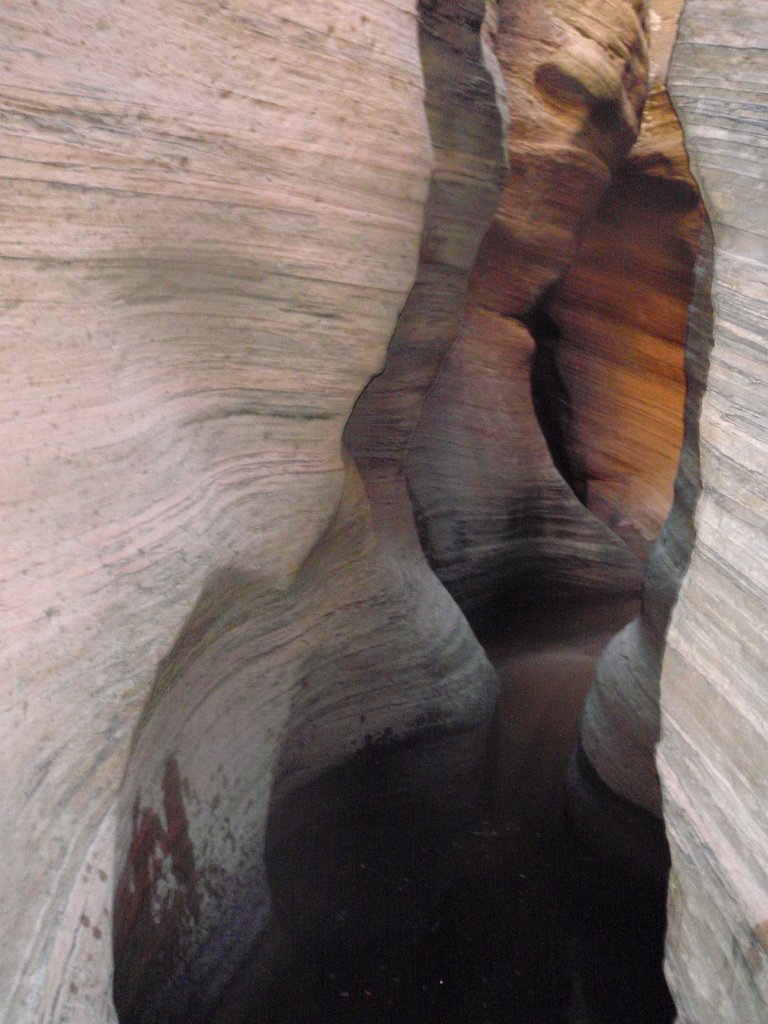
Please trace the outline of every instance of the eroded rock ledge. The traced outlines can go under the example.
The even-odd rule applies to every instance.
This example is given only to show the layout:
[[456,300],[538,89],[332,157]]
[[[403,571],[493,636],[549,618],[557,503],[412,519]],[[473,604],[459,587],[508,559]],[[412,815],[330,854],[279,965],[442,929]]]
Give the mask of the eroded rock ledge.
[[564,2],[547,11],[536,3],[498,3],[494,37],[508,97],[510,178],[475,264],[461,330],[425,402],[405,467],[422,543],[434,569],[463,608],[475,618],[491,605],[536,592],[553,599],[579,591],[586,598],[609,591],[626,592],[639,587],[640,565],[625,545],[580,503],[555,466],[540,429],[530,395],[529,368],[535,354],[529,327],[544,294],[572,263],[587,226],[610,181],[636,138],[647,83],[648,57],[642,5],[594,0],[589,4]]

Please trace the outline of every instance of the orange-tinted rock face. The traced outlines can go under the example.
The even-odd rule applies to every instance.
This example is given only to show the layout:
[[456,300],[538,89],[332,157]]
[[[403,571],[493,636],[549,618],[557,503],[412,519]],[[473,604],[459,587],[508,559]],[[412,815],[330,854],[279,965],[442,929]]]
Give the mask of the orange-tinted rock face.
[[[640,850],[652,841],[653,819],[658,823],[663,809],[653,750],[659,738],[659,679],[669,615],[693,544],[693,511],[699,488],[697,422],[706,373],[711,327],[707,320],[709,282],[703,269],[698,275],[696,313],[685,328],[693,284],[692,271],[702,234],[703,209],[689,171],[679,124],[661,80],[669,53],[668,21],[657,21],[656,82],[646,107],[641,137],[616,179],[586,240],[584,251],[551,299],[550,311],[563,330],[554,358],[570,390],[571,402],[559,422],[572,473],[588,504],[643,555],[659,533],[647,564],[641,616],[610,641],[597,668],[595,685],[586,700],[581,729],[582,752],[607,789],[602,797],[589,794],[588,773],[573,773],[571,792],[575,817],[617,853],[627,844],[621,833],[637,827],[644,836],[633,844]],[[664,855],[647,858],[646,867],[664,869]],[[616,796],[628,804],[614,815],[608,806]],[[675,484],[676,504],[665,523]],[[593,795],[597,799],[597,816],[588,808]],[[668,18],[674,14],[671,3],[662,10]],[[642,810],[633,818],[628,806]],[[662,828],[656,824],[657,844]]]
[[517,318],[530,316],[538,299],[565,271],[608,184],[636,137],[646,86],[648,66],[644,6],[627,0],[593,0],[586,4],[500,3],[493,35],[507,91],[509,114],[508,149],[511,176],[475,263],[462,330],[428,398],[405,466],[408,486],[417,514],[421,539],[434,567],[464,608],[475,608],[533,584],[553,594],[572,586],[583,593],[637,588],[640,568],[622,542],[587,513],[557,473],[534,414],[529,381],[533,350],[529,334]]
[[[668,513],[683,434],[684,345],[693,271],[703,214],[664,81],[677,9],[671,2],[649,13],[643,5],[499,5],[495,41],[508,92],[510,180],[474,267],[462,329],[426,399],[405,466],[423,545],[433,566],[461,605],[473,615],[497,599],[514,600],[524,594],[630,592],[639,585],[639,560],[644,560]],[[672,530],[654,565],[645,618],[616,640],[601,665],[582,733],[587,758],[604,782],[651,817],[659,812],[659,787],[651,752],[658,734],[656,655],[668,610],[660,566],[677,542]],[[648,73],[652,84],[636,142]],[[646,28],[652,43],[648,59]]]
[[551,598],[616,590],[632,590],[639,578],[636,562],[622,544],[579,503],[552,463],[532,405],[529,379],[535,344],[523,323],[473,305],[467,309],[461,338],[452,348],[424,404],[418,430],[410,450],[407,468],[410,491],[426,553],[438,575],[462,607],[474,612],[533,592]]
[[680,126],[664,88],[654,89],[645,107],[642,132],[626,163],[617,171],[597,211],[573,265],[545,303],[549,331],[542,334],[541,343],[551,351],[560,391],[543,395],[563,455],[564,471],[586,505],[643,556],[659,531],[669,508],[682,438],[684,390],[683,351],[693,269],[703,219],[698,190],[689,175]]
[[510,118],[508,143],[511,180],[480,252],[471,284],[474,301],[506,315],[523,315],[574,258],[581,237],[609,182],[611,172],[618,167],[637,136],[648,71],[644,3],[633,0],[563,0],[556,4],[542,4],[534,0],[501,0],[495,45],[507,88]]

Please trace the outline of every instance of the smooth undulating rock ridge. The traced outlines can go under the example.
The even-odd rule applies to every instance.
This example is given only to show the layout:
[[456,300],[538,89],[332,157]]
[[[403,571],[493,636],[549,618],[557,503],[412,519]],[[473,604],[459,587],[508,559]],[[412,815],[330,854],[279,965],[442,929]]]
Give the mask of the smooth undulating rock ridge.
[[369,489],[379,477],[385,490],[400,472],[419,419],[422,403],[457,332],[466,299],[467,283],[481,240],[496,209],[508,173],[503,131],[507,120],[502,78],[484,32],[485,0],[421,0],[420,9],[420,49],[427,88],[426,107],[435,159],[424,223],[417,280],[397,323],[383,371],[368,386],[363,400],[357,404],[346,431],[345,442],[368,479]]
[[427,556],[448,589],[471,616],[482,616],[484,609],[534,593],[554,599],[577,592],[585,596],[612,591],[631,592],[639,586],[640,565],[602,523],[580,504],[555,467],[538,424],[531,399],[529,373],[536,343],[522,323],[470,304],[464,317],[462,337],[452,348],[427,399],[407,463],[408,480]]
[[217,1008],[216,1020],[229,1021],[234,1011],[270,1015],[258,982],[276,954],[309,975],[320,964],[396,951],[434,921],[435,909],[477,812],[497,694],[497,678],[461,612],[428,566],[418,540],[401,469],[423,400],[456,329],[475,252],[495,208],[506,173],[501,85],[495,60],[483,40],[483,4],[438,3],[420,5],[419,40],[434,166],[426,204],[416,282],[400,315],[381,372],[358,399],[343,436],[351,457],[344,497],[332,527],[307,560],[301,578],[309,624],[301,639],[315,653],[305,661],[275,768],[265,843],[272,918],[264,939]]
[[[71,0],[35,6],[10,0],[2,9],[3,360],[2,365],[3,846],[2,915],[6,936],[0,955],[0,1016],[11,1024],[111,1021],[112,892],[122,907],[116,935],[123,1019],[160,1019],[150,993],[132,1002],[139,943],[151,939],[139,960],[149,981],[163,967],[179,1005],[242,948],[232,920],[213,925],[226,905],[219,878],[251,880],[243,935],[250,935],[267,913],[262,856],[271,773],[313,641],[302,641],[301,567],[336,515],[349,480],[339,449],[342,427],[361,388],[381,366],[395,319],[413,281],[431,159],[414,9],[409,1],[234,3],[194,7],[176,0],[97,6]],[[116,799],[132,732],[143,709],[118,819]],[[431,713],[417,696],[405,719]]]
[[768,603],[768,491],[766,418],[768,414],[768,158],[768,26],[762,6],[739,0],[688,0],[671,71],[671,92],[682,122],[693,169],[711,217],[715,242],[713,274],[714,345],[700,423],[701,493],[695,516],[695,544],[670,624],[661,675],[661,740],[658,757],[664,800],[664,815],[672,856],[666,967],[682,1024],[757,1024],[768,1019],[768,711],[765,685],[768,669],[765,622]]
[[628,592],[639,587],[640,564],[623,543],[579,502],[554,465],[533,410],[529,381],[535,346],[528,329],[539,300],[568,267],[614,171],[620,166],[637,135],[649,69],[644,4],[594,0],[587,4],[499,3],[492,32],[508,95],[510,179],[474,266],[463,325],[427,398],[408,455],[405,471],[423,546],[435,570],[462,607],[475,614],[495,600],[511,598],[533,586],[554,597],[576,590],[586,595],[612,591]]
[[545,6],[532,0],[499,2],[495,46],[507,89],[510,117],[508,144],[511,180],[478,257],[473,278],[474,301],[506,315],[520,316],[529,311],[548,286],[558,279],[574,257],[584,233],[610,181],[611,172],[620,165],[637,137],[648,78],[647,7],[645,0],[562,0]]

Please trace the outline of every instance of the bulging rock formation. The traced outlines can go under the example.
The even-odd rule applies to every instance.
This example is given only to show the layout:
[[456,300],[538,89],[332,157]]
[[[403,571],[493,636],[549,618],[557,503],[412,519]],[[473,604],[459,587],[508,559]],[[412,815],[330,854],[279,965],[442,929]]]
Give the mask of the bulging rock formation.
[[699,244],[703,215],[697,187],[690,176],[681,130],[664,83],[652,78],[639,137],[626,161],[615,174],[584,239],[574,265],[547,298],[545,326],[538,338],[552,360],[552,372],[539,384],[564,474],[587,506],[645,559],[669,512],[682,439],[684,391],[683,352],[693,269]]
[[[768,35],[751,5],[689,1],[684,11],[671,74],[672,96],[683,125],[687,149],[712,222],[699,258],[696,291],[689,318],[685,441],[676,482],[675,504],[648,565],[642,617],[616,638],[606,651],[582,726],[583,745],[610,789],[591,793],[604,823],[611,805],[636,836],[639,818],[627,809],[630,804],[663,817],[672,860],[666,966],[680,1022],[762,1022],[768,1012],[765,964],[766,877],[764,865],[766,788],[765,711],[759,685],[767,668],[763,630],[766,574],[764,441],[765,383],[766,204],[760,131],[766,102]],[[583,772],[577,782],[578,813],[595,824]],[[660,733],[657,757],[660,789],[652,756]],[[609,791],[630,801],[620,805]]]
[[[651,86],[638,142],[614,181],[587,236],[579,261],[554,291],[546,309],[558,333],[548,344],[565,399],[551,411],[566,468],[588,504],[641,553],[658,530],[668,506],[673,467],[677,466],[676,503],[650,555],[646,570],[641,614],[611,641],[598,665],[595,684],[585,703],[579,746],[570,777],[570,808],[576,827],[591,840],[640,871],[665,879],[669,858],[663,834],[661,795],[653,753],[659,737],[659,680],[665,635],[675,597],[693,545],[691,522],[700,487],[698,460],[698,424],[710,350],[709,281],[704,256],[698,273],[697,314],[689,316],[691,277],[702,230],[703,211],[665,84],[671,41],[658,18],[652,39]],[[683,341],[686,354],[685,382],[682,371]],[[685,416],[680,415],[686,383]],[[684,426],[683,457],[678,446]]]
[[621,542],[580,504],[555,467],[537,421],[530,393],[530,369],[534,357],[535,341],[521,322],[471,304],[464,317],[461,339],[453,346],[427,399],[407,462],[408,482],[426,552],[436,572],[463,608],[479,622],[496,606],[532,598],[555,600],[578,593],[586,598],[612,591],[623,594],[637,590],[640,566]]
[[648,873],[663,881],[669,868],[669,857],[662,821],[662,798],[655,756],[660,730],[659,683],[670,616],[695,543],[694,515],[701,488],[699,453],[699,417],[707,380],[712,334],[711,279],[712,248],[710,229],[704,231],[686,342],[686,370],[685,437],[675,484],[675,501],[660,536],[650,554],[645,574],[641,614],[609,642],[597,666],[595,684],[585,700],[579,743],[569,778],[569,805],[574,826],[609,857],[621,861],[643,875]]
[[480,252],[473,280],[473,300],[503,314],[519,316],[531,309],[544,290],[559,278],[575,256],[584,233],[610,181],[611,172],[617,169],[637,137],[648,77],[647,4],[633,0],[564,0],[554,5],[542,5],[532,0],[499,2],[495,44],[507,89],[510,113],[509,140],[510,182]]

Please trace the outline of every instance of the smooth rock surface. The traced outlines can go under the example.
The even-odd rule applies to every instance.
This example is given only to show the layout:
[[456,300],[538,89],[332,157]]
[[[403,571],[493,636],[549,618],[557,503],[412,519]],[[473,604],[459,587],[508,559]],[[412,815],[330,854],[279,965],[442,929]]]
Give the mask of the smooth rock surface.
[[462,337],[449,353],[423,407],[419,428],[410,450],[407,466],[408,481],[425,549],[432,566],[461,606],[482,619],[483,610],[535,594],[542,600],[609,592],[630,593],[639,587],[640,565],[614,534],[581,505],[554,466],[531,402],[530,369],[536,346],[521,322],[471,304],[464,317]]
[[[693,257],[698,248],[703,214],[688,167],[679,126],[660,75],[667,69],[672,37],[660,32],[652,36],[652,86],[638,143],[617,176],[586,243],[583,257],[553,295],[552,314],[566,325],[555,351],[558,367],[572,389],[574,410],[564,443],[573,467],[580,459],[594,467],[595,487],[584,471],[584,497],[641,550],[653,534],[668,503],[669,486],[682,399],[681,362],[685,340],[685,382],[684,433],[675,486],[675,503],[647,562],[641,614],[610,642],[597,666],[596,681],[585,702],[578,753],[569,776],[569,800],[574,826],[608,856],[632,862],[632,868],[665,877],[669,861],[661,823],[661,793],[653,754],[659,737],[659,676],[670,612],[693,546],[692,516],[700,489],[698,424],[711,344],[710,249],[706,244],[696,279],[695,312],[688,315],[687,336],[684,331]],[[607,323],[619,344],[614,349],[601,328]],[[602,273],[609,285],[604,294],[596,284]],[[661,8],[670,16],[680,11],[670,3]],[[634,224],[632,236],[619,229]]]
[[[591,832],[606,853],[626,861],[627,837],[634,833],[632,864],[636,868],[665,876],[669,861],[663,842],[661,792],[654,756],[659,737],[659,681],[670,615],[695,542],[693,518],[701,487],[699,456],[699,421],[702,397],[706,386],[712,335],[711,282],[712,242],[710,230],[704,230],[686,342],[686,371],[685,436],[675,486],[675,502],[646,566],[641,613],[608,643],[597,666],[595,684],[587,696],[581,724],[580,745],[588,766],[586,773],[579,770],[578,759],[574,764],[569,797],[574,825],[584,834]],[[597,792],[588,775],[593,768],[606,791]]]
[[[467,610],[509,593],[632,593],[640,563],[592,512],[605,516],[641,553],[664,514],[680,390],[678,346],[695,211],[662,93],[645,108],[660,134],[636,137],[648,82],[664,79],[668,48],[647,49],[646,34],[671,42],[677,0],[502,1],[434,0],[411,0],[190,4],[182,0],[134,0],[102,10],[81,0],[7,1],[0,16],[3,229],[0,380],[3,718],[0,1016],[11,1024],[115,1024],[133,1024],[230,1022],[261,1011],[261,988],[278,960],[297,970],[321,951],[406,943],[425,926],[476,811],[498,686],[488,660],[418,545],[411,501],[429,559]],[[714,229],[703,247],[689,333],[685,441],[672,512],[648,565],[642,616],[609,645],[581,726],[582,753],[611,798],[659,823],[662,800],[673,860],[667,964],[682,1024],[763,1024],[768,1008],[766,669],[766,262],[765,132],[768,80],[765,18],[744,0],[689,0],[674,69],[674,94]],[[662,393],[657,445],[624,434],[625,466],[608,453],[606,415],[633,425],[652,403],[627,377],[595,419],[595,397],[612,383],[616,360],[603,330],[631,295],[642,297],[618,330]],[[559,456],[527,384],[537,336],[555,327],[567,342],[554,357],[574,399]],[[565,485],[579,452],[589,511]],[[525,754],[526,716],[509,717],[521,729],[509,765]],[[571,794],[591,797],[577,772]]]

